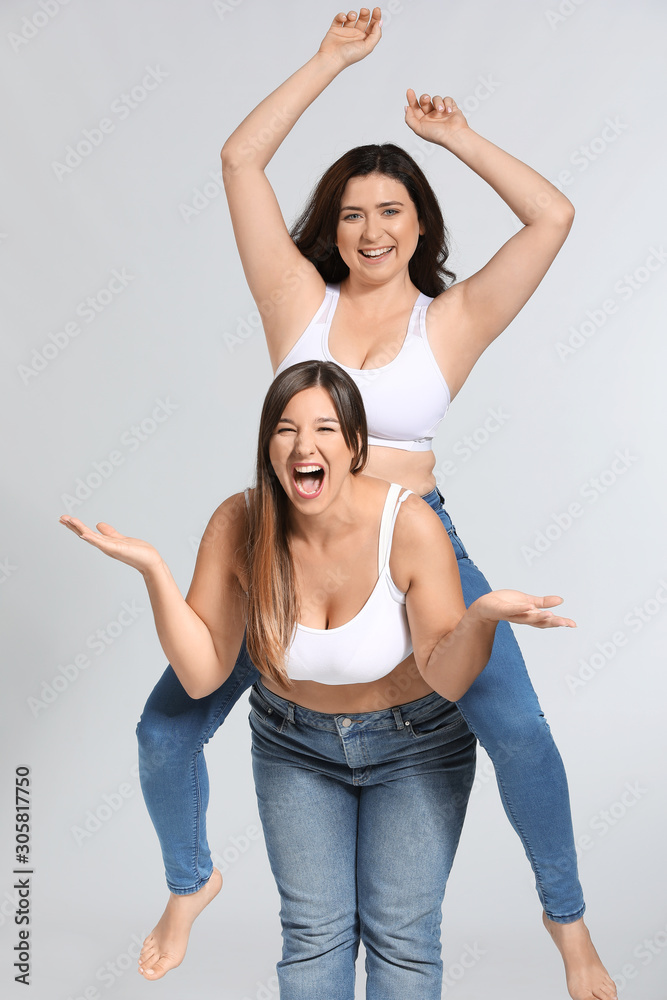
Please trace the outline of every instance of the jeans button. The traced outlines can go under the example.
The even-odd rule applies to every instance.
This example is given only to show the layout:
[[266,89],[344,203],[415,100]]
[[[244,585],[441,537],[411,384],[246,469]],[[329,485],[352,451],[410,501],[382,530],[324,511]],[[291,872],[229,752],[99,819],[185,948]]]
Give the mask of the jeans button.
[[342,725],[347,728],[348,727],[352,724],[352,720],[350,718],[346,718],[342,720]]

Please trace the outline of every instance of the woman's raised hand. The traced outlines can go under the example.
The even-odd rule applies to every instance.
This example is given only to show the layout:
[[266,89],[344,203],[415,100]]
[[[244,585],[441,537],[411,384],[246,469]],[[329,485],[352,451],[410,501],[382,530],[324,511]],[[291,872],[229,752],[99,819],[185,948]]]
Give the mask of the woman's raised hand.
[[425,140],[445,145],[448,138],[461,129],[468,127],[467,120],[451,97],[431,96],[424,93],[418,100],[414,90],[408,89],[406,95],[408,103],[405,113],[406,124],[418,135]]
[[476,602],[478,615],[488,621],[496,622],[504,620],[512,623],[530,625],[538,628],[565,627],[577,627],[573,620],[555,615],[549,609],[563,603],[563,598],[553,595],[540,597],[512,590],[498,590],[482,596]]
[[356,11],[337,14],[322,42],[319,51],[347,66],[361,60],[373,50],[381,36],[381,7],[376,7],[371,10],[367,8],[361,8],[358,15]]
[[124,536],[119,533],[111,526],[103,522],[96,524],[98,531],[91,530],[81,520],[66,515],[62,515],[59,522],[68,528],[81,538],[110,556],[133,567],[143,574],[160,566],[163,561],[155,548],[145,541]]

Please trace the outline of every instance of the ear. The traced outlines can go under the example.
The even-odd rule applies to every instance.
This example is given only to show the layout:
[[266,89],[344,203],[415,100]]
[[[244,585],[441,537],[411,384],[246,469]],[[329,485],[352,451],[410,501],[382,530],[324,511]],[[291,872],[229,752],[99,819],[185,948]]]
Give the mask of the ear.
[[422,221],[420,219],[419,226],[419,235],[424,237],[425,233],[425,227]]

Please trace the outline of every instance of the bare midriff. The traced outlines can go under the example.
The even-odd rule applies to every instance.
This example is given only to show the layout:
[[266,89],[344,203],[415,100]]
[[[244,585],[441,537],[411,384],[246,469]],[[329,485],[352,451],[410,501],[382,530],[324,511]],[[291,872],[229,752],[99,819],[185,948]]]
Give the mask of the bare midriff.
[[364,472],[371,476],[391,482],[397,483],[421,496],[430,492],[437,486],[433,473],[435,458],[433,451],[410,452],[402,449],[374,446],[369,447],[369,460]]
[[357,684],[341,685],[324,684],[313,681],[294,681],[289,689],[283,688],[270,678],[262,675],[262,684],[277,696],[302,707],[321,713],[354,715],[384,710],[411,702],[430,694],[433,689],[423,680],[412,654],[388,674],[376,681]]

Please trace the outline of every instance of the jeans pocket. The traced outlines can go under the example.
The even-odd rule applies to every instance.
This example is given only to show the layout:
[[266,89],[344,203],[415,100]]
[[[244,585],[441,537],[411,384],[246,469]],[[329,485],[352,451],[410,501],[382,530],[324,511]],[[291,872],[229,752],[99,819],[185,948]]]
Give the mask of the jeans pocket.
[[445,734],[449,731],[453,733],[462,726],[467,729],[465,721],[455,704],[447,702],[423,718],[412,720],[405,720],[410,722],[409,729],[415,739],[421,739],[428,736]]
[[282,715],[267,702],[257,690],[254,685],[250,692],[249,702],[251,719],[271,729],[276,732],[282,731],[287,721]]

